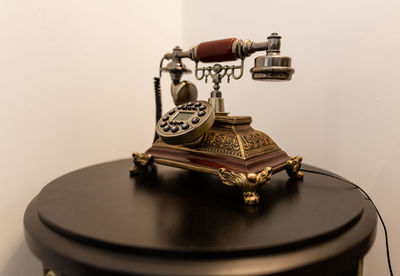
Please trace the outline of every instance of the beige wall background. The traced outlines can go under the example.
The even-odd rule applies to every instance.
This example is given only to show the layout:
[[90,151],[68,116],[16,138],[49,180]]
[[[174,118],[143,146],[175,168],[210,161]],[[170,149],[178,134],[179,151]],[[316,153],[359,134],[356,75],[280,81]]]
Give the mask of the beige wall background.
[[[19,275],[41,275],[41,264],[28,250],[24,242],[22,219],[25,207],[44,185],[53,179],[72,170],[93,164],[115,159],[128,158],[133,150],[144,150],[150,146],[153,138],[155,110],[154,105],[153,78],[157,73],[161,55],[181,41],[181,1],[136,1],[70,0],[66,1],[42,0],[32,1],[26,0],[0,1],[0,181],[1,185],[0,200],[0,275],[14,276]],[[165,103],[173,105],[169,95],[165,93]]]
[[[245,76],[241,80],[222,85],[227,109],[233,114],[253,116],[255,128],[266,132],[289,154],[303,154],[305,162],[333,171],[357,183],[369,193],[380,210],[388,227],[394,272],[400,271],[400,222],[397,215],[400,210],[397,159],[400,153],[399,105],[400,101],[398,75],[400,39],[400,4],[396,1],[263,1],[162,1],[94,0],[80,1],[20,0],[12,1],[0,0],[0,181],[2,190],[0,194],[0,275],[41,275],[41,264],[30,253],[24,243],[22,220],[25,207],[47,182],[67,172],[96,163],[128,157],[132,151],[144,150],[151,145],[155,115],[152,78],[157,74],[159,59],[176,44],[186,48],[202,41],[231,37],[263,41],[270,32],[278,32],[283,36],[282,53],[291,56],[296,72],[291,82],[273,83],[253,81],[247,72],[252,66],[253,58],[247,59]],[[379,224],[376,242],[365,261],[365,276],[388,275],[382,230]],[[168,77],[162,79],[164,111],[171,106]],[[207,99],[211,86],[196,82],[200,98]]]

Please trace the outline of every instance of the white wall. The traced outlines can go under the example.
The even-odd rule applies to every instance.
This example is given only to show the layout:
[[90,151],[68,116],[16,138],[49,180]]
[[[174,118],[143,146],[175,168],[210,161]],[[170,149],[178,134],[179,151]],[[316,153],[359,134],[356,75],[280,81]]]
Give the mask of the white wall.
[[[396,159],[400,152],[400,112],[396,109],[400,99],[397,77],[399,58],[396,50],[400,48],[400,5],[395,1],[254,1],[250,2],[236,1],[107,1],[1,0],[0,5],[0,180],[2,191],[0,195],[0,242],[0,275],[40,275],[40,263],[28,252],[23,239],[22,217],[25,207],[47,182],[67,172],[88,165],[129,156],[133,150],[145,150],[150,144],[153,136],[154,104],[152,78],[156,75],[160,56],[177,44],[185,48],[202,41],[235,36],[262,42],[270,32],[277,31],[282,35],[282,53],[291,56],[296,72],[291,82],[279,83],[254,82],[247,73],[242,80],[222,84],[227,109],[234,114],[252,115],[255,128],[265,131],[289,154],[303,154],[305,162],[331,170],[358,183],[369,192],[381,211],[389,229],[392,257],[395,271],[399,272],[400,240],[400,222],[397,214],[399,210]],[[387,275],[383,235],[380,227],[376,243],[366,259],[366,276]],[[201,98],[207,99],[211,85],[198,84]],[[163,104],[168,108],[173,102],[165,92]],[[246,61],[246,71],[252,67],[253,57]],[[168,91],[168,79],[163,77],[163,90]]]
[[[0,200],[0,275],[14,276],[19,275],[41,275],[41,265],[30,253],[24,243],[22,219],[26,206],[45,184],[63,174],[81,167],[109,160],[130,157],[130,152],[144,150],[150,146],[153,137],[154,109],[153,77],[158,74],[158,65],[163,53],[180,43],[180,1],[109,1],[98,1],[11,0],[0,2],[0,180],[1,185]],[[167,94],[164,102],[173,103]]]
[[[246,76],[240,80],[221,84],[227,110],[237,115],[252,115],[255,128],[266,132],[289,154],[302,154],[305,162],[333,171],[359,184],[370,194],[383,216],[389,231],[393,266],[396,273],[400,273],[400,222],[399,218],[400,204],[398,197],[400,193],[398,159],[400,152],[400,86],[399,77],[400,54],[400,1],[339,0],[335,1],[215,1],[206,0],[202,1],[183,1],[183,42],[184,48],[202,41],[232,37],[262,41],[272,32],[278,32],[282,37],[282,54],[291,56],[296,71],[291,82],[255,82],[247,71],[253,66],[253,56],[246,61]],[[375,245],[365,260],[365,276],[388,275],[382,230],[380,225]],[[208,84],[199,86],[202,98],[207,98],[212,86]]]

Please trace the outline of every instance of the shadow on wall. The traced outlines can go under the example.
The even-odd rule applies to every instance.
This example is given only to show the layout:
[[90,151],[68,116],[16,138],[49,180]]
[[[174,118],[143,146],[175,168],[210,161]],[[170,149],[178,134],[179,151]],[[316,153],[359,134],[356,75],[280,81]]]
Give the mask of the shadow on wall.
[[33,254],[29,250],[25,242],[21,241],[20,245],[19,245],[6,264],[0,274],[0,275],[5,276],[28,275],[42,275],[42,266],[39,260],[35,258]]

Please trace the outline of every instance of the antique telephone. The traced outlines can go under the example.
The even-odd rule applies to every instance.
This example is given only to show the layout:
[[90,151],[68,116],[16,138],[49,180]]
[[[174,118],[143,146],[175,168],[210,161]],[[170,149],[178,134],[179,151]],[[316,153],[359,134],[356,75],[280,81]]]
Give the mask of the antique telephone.
[[[243,41],[238,39],[232,38],[201,43],[184,52],[180,47],[175,47],[172,52],[164,55],[160,63],[159,77],[164,72],[169,72],[171,77],[171,94],[176,106],[161,117],[161,102],[159,82],[159,78],[155,78],[157,113],[156,133],[153,146],[144,153],[132,153],[134,166],[130,169],[131,175],[144,172],[151,162],[218,175],[224,184],[239,187],[242,191],[245,204],[256,205],[259,201],[257,190],[261,185],[268,183],[273,174],[285,169],[290,178],[302,178],[304,174],[300,171],[302,156],[290,157],[273,142],[271,138],[264,133],[253,129],[250,125],[253,119],[249,116],[229,116],[225,109],[220,86],[222,79],[226,77],[228,81],[232,78],[236,80],[242,78],[244,67],[244,59],[259,51],[266,51],[266,55],[255,57],[255,65],[251,70],[253,80],[279,81],[290,80],[294,70],[291,66],[291,58],[280,54],[280,36],[276,33],[272,33],[265,42],[258,43],[247,40]],[[197,100],[197,87],[190,81],[181,81],[182,73],[192,73],[182,62],[185,57],[195,62],[195,77],[199,80],[212,80],[213,88],[208,101]],[[210,63],[239,60],[241,65],[222,65],[217,63],[212,66],[199,67],[199,62]],[[163,67],[164,60],[170,60],[167,66]]]

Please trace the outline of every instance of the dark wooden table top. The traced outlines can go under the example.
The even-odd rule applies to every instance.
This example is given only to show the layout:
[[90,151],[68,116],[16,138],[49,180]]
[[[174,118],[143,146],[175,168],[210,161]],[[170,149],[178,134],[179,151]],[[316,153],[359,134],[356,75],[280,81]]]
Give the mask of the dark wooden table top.
[[[289,180],[284,172],[273,175],[271,183],[260,189],[260,205],[248,206],[242,204],[241,192],[235,188],[223,185],[216,176],[156,165],[147,174],[129,177],[130,160],[121,160],[88,167],[65,175],[49,183],[28,206],[24,219],[26,240],[33,253],[46,265],[57,269],[68,275],[117,275],[122,274],[155,275],[337,275],[348,269],[364,256],[374,241],[376,228],[376,216],[370,202],[356,189],[344,181],[331,176],[305,172],[304,181]],[[330,173],[304,164],[303,168],[329,174]]]

